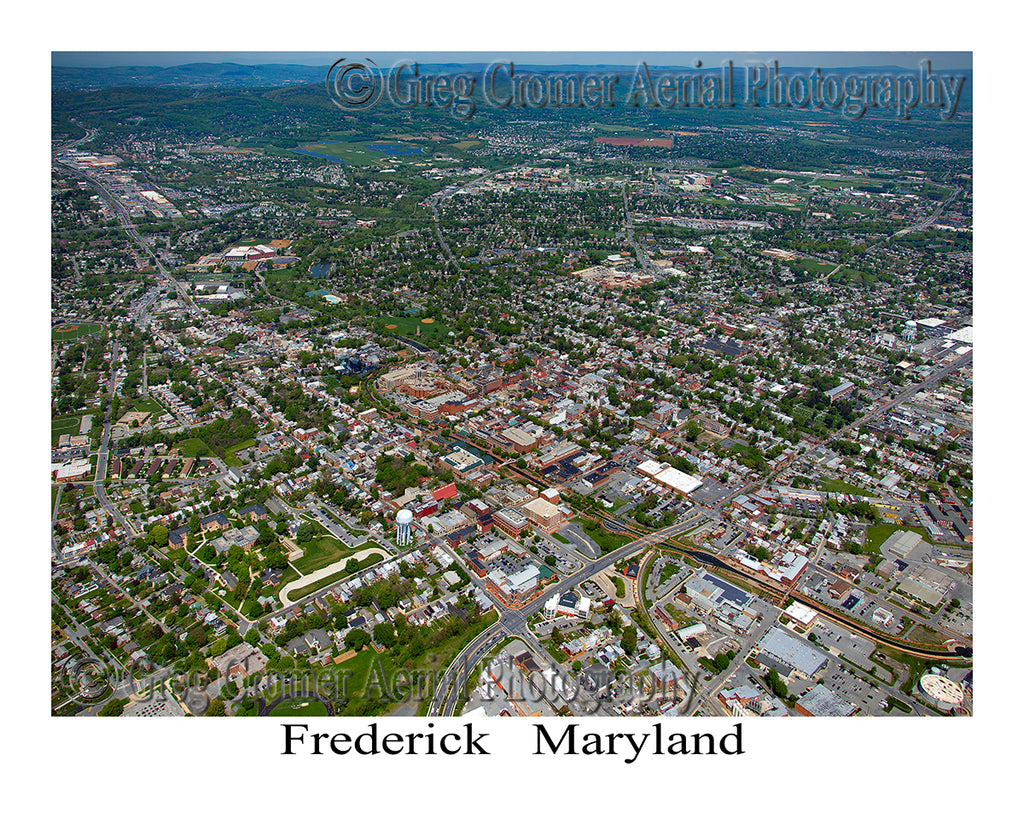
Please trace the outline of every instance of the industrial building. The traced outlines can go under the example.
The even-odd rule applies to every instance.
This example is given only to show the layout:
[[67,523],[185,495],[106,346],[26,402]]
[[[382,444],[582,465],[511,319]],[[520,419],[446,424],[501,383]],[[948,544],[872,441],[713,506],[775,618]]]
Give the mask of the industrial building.
[[685,585],[685,591],[694,606],[715,615],[718,625],[727,630],[744,633],[752,626],[757,617],[757,613],[751,606],[751,595],[714,575],[702,570],[687,579]]
[[910,553],[922,540],[921,535],[913,531],[902,530],[894,532],[882,543],[880,551],[884,554],[891,552],[895,555],[902,558],[906,558]]
[[637,467],[638,472],[672,489],[680,495],[687,496],[701,486],[703,482],[699,477],[686,473],[666,463],[659,463],[653,460],[647,460]]
[[757,647],[771,660],[775,660],[785,668],[797,672],[807,678],[812,678],[825,664],[827,660],[825,655],[780,627],[772,627],[762,638]]
[[821,717],[844,717],[853,716],[860,709],[843,699],[830,689],[820,683],[813,688],[806,692],[796,703],[795,710],[804,716]]

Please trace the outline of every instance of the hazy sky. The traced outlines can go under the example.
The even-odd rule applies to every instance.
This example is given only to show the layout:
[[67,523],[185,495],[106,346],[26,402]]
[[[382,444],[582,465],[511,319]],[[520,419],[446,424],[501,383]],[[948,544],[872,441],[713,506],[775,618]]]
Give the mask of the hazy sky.
[[470,52],[436,51],[384,52],[371,50],[366,52],[234,52],[212,51],[114,52],[51,52],[52,66],[106,67],[115,66],[173,66],[191,63],[288,64],[326,66],[341,58],[370,58],[383,67],[401,59],[415,59],[427,63],[490,62],[494,60],[512,60],[525,64],[579,64],[634,65],[641,61],[662,66],[692,67],[699,58],[705,66],[716,66],[728,58],[741,65],[746,60],[778,60],[782,66],[831,68],[846,67],[897,66],[915,70],[923,59],[931,59],[935,70],[959,70],[972,68],[972,52],[924,52],[834,51],[792,52],[710,51],[706,52],[628,51],[583,52],[505,51]]

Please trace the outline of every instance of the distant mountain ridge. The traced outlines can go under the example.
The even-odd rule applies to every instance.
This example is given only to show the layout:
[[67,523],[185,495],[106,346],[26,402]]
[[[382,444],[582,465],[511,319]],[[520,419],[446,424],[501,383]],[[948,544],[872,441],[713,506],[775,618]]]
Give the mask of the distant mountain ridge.
[[122,86],[207,87],[266,87],[323,82],[327,67],[280,64],[246,65],[231,63],[192,63],[173,67],[151,66],[81,67],[53,66],[51,72],[51,88],[59,90],[83,89],[92,90]]
[[[55,90],[93,90],[126,86],[262,88],[324,82],[329,65],[317,66],[282,64],[191,63],[172,67],[155,66],[79,67],[53,66],[51,70],[51,87]],[[616,72],[623,75],[631,75],[637,64],[593,64],[539,65],[516,62],[516,68],[523,71],[565,73]],[[822,74],[899,74],[916,73],[919,68],[890,65],[840,68],[821,68]],[[419,62],[421,69],[439,73],[483,73],[491,63],[435,63]],[[658,64],[656,54],[647,63],[652,71],[690,74],[699,71],[691,65],[667,66]],[[791,73],[814,71],[814,66],[784,66],[780,70]],[[934,67],[935,72],[971,76],[971,69],[948,71]],[[705,64],[701,72],[718,72],[720,64]],[[745,63],[734,61],[734,70],[738,73],[745,71]],[[383,71],[392,68],[389,62],[380,66]],[[495,54],[495,61],[506,61],[501,55]]]

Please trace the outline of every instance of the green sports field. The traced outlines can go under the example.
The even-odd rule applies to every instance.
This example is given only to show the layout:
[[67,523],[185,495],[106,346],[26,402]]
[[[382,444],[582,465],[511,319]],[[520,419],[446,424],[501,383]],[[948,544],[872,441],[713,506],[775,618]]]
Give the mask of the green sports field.
[[435,340],[448,340],[448,334],[451,328],[441,320],[419,315],[415,316],[384,316],[374,322],[374,329],[381,334],[401,336],[428,345]]
[[83,413],[81,415],[64,416],[51,419],[51,446],[57,446],[60,435],[66,434],[75,435],[79,435],[80,423],[82,415],[89,413]]
[[95,322],[68,322],[52,328],[51,333],[51,337],[53,341],[62,342],[73,341],[83,337],[91,335],[98,332],[103,329],[103,325]]

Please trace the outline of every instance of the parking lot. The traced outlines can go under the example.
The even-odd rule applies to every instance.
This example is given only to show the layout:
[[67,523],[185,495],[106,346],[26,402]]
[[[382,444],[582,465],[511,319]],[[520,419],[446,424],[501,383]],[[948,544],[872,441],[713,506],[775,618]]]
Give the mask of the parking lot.
[[362,546],[367,539],[367,535],[354,535],[343,526],[338,523],[319,507],[312,503],[307,506],[307,510],[312,518],[319,523],[331,534],[339,539],[347,548],[352,549]]
[[730,495],[733,490],[708,477],[700,487],[692,493],[690,497],[696,502],[705,505],[713,506]]
[[537,544],[539,558],[547,564],[546,557],[551,556],[555,557],[555,564],[552,568],[562,576],[572,575],[583,567],[582,560],[569,554],[571,547],[542,537],[539,544]]
[[819,618],[812,627],[809,633],[817,636],[820,646],[828,650],[836,650],[853,663],[864,668],[870,668],[874,663],[869,657],[876,647],[875,643],[840,626],[828,621]]

